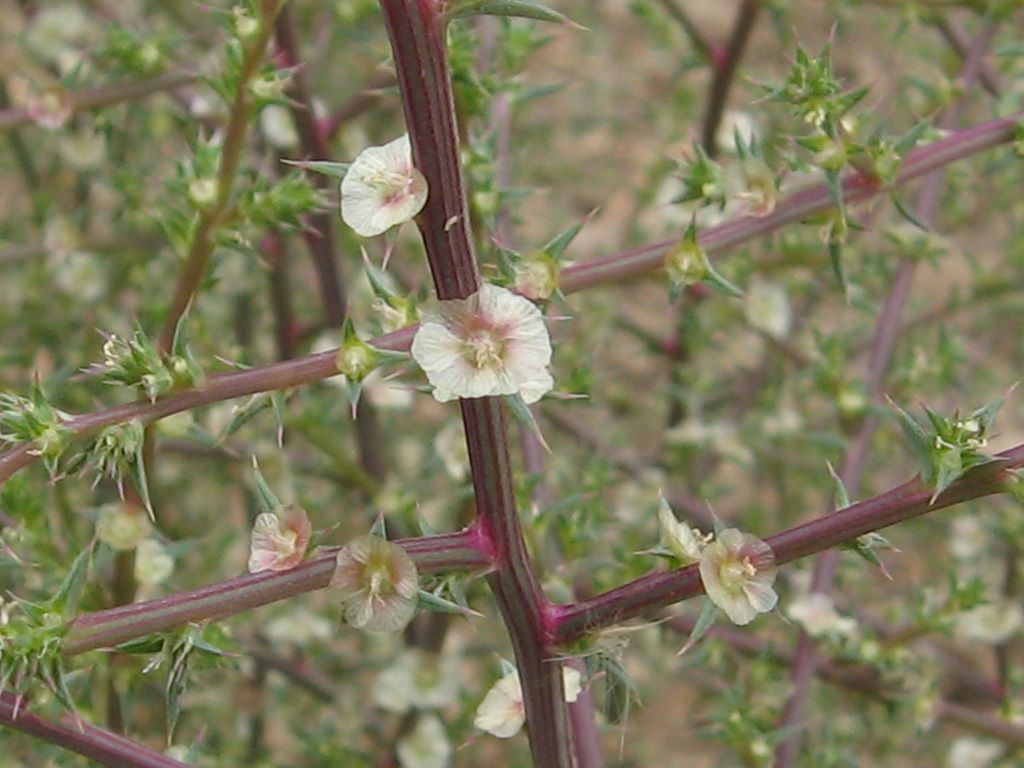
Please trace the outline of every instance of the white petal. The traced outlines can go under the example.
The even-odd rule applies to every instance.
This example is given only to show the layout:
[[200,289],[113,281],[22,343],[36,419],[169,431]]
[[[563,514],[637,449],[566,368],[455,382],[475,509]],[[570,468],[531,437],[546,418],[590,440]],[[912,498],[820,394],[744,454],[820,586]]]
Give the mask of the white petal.
[[474,721],[475,726],[499,738],[509,738],[520,730],[525,721],[521,687],[517,672],[501,677],[488,692],[478,707]]

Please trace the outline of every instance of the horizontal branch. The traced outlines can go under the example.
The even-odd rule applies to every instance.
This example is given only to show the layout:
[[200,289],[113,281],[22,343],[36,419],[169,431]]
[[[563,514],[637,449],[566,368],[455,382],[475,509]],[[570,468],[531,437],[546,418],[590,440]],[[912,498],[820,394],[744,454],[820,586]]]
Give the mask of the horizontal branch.
[[[770,214],[763,216],[743,215],[702,230],[699,241],[708,254],[720,253],[752,239],[833,209],[834,201],[826,183],[819,183],[796,190],[783,199]],[[966,129],[950,132],[941,139],[913,150],[907,154],[893,185],[898,187],[955,161],[1013,140],[1016,130],[1024,118],[1024,111],[1014,115],[986,122]],[[638,247],[603,258],[579,263],[565,269],[561,274],[560,287],[565,294],[574,293],[596,285],[619,282],[661,268],[664,256],[668,249],[678,243],[680,237]],[[863,202],[888,190],[874,180],[854,170],[844,177],[841,186],[843,199],[848,205]]]
[[[69,656],[101,648],[109,648],[133,639],[193,622],[221,619],[258,607],[326,587],[334,570],[338,547],[330,547],[295,568],[280,572],[266,571],[242,576],[179,594],[80,615],[70,622],[64,644],[64,655]],[[491,566],[491,557],[476,530],[471,527],[457,533],[396,540],[412,557],[421,573],[462,570],[482,570]]]
[[[998,454],[994,461],[971,470],[932,501],[933,490],[915,478],[876,496],[792,527],[764,539],[773,549],[776,563],[783,564],[852,541],[857,537],[936,510],[1005,490],[1011,470],[1024,466],[1024,444]],[[702,593],[703,589],[697,566],[692,565],[682,569],[655,572],[582,602],[555,608],[555,633],[552,641],[559,644],[571,643],[590,633],[648,613]]]
[[6,726],[74,752],[109,768],[185,768],[186,764],[144,746],[122,736],[86,723],[79,720],[67,725],[51,721],[25,710],[26,702],[10,692],[0,692],[0,725]]
[[[174,72],[143,80],[135,80],[67,93],[67,99],[73,113],[141,99],[153,94],[169,90],[196,82],[199,78],[195,74],[184,72]],[[12,129],[33,121],[27,108],[21,107],[13,107],[0,110],[0,131]]]
[[[135,402],[70,418],[64,424],[75,436],[82,436],[109,425],[137,419],[147,422],[212,403],[258,393],[295,387],[337,375],[334,359],[336,350],[236,372],[214,375],[198,387],[167,396],[154,403]],[[831,209],[834,202],[825,184],[816,184],[793,192],[780,203],[772,214],[763,217],[743,216],[703,230],[699,241],[709,253],[720,253],[758,236]],[[904,184],[947,164],[1012,140],[1024,112],[955,132],[909,153],[896,180],[896,184]],[[613,283],[660,269],[665,251],[678,241],[673,239],[634,248],[600,259],[580,263],[563,270],[560,287],[566,295],[606,283]],[[0,483],[37,458],[30,443],[23,443],[0,453]],[[886,190],[857,172],[844,179],[842,188],[845,201],[850,204],[864,201]],[[370,341],[378,348],[393,350],[407,350],[417,328],[410,326]]]

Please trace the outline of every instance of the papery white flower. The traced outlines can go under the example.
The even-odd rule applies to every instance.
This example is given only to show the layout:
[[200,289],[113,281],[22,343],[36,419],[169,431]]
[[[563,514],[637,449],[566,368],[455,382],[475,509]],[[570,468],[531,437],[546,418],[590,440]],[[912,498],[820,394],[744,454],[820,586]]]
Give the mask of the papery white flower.
[[552,388],[554,383],[548,367],[552,352],[550,339],[540,310],[527,299],[495,285],[484,284],[478,292],[465,299],[442,301],[438,312],[425,315],[411,345],[411,354],[434,387],[433,395],[440,403],[460,398],[476,398],[489,396],[519,394],[527,404],[537,401]]
[[448,768],[453,754],[453,749],[445,728],[440,719],[435,714],[424,714],[419,717],[412,731],[398,741],[396,752],[401,768]]
[[783,338],[790,332],[792,318],[789,301],[784,287],[780,284],[755,277],[749,286],[745,304],[745,315],[750,326],[772,337]]
[[[474,721],[474,726],[499,738],[509,738],[517,733],[525,722],[525,713],[521,683],[517,671],[513,671],[498,680],[487,693],[478,707]],[[571,667],[562,666],[565,700],[570,703],[575,702],[582,690],[581,672]]]
[[147,538],[140,542],[136,548],[135,556],[134,577],[141,587],[154,587],[162,582],[170,576],[174,569],[174,559],[160,542],[152,538]]
[[306,551],[312,532],[312,525],[304,509],[296,505],[279,506],[274,512],[261,513],[256,519],[251,532],[248,570],[253,573],[266,570],[279,571],[291,569],[300,563]]
[[848,638],[852,638],[857,634],[858,626],[856,620],[838,613],[830,597],[822,592],[810,592],[801,595],[791,601],[786,610],[786,614],[797,623],[812,637],[831,635]]
[[707,595],[735,624],[744,625],[752,621],[758,613],[768,612],[776,605],[778,597],[772,586],[777,572],[771,547],[758,538],[735,529],[727,529],[719,533],[715,541],[705,547],[699,565],[700,575]]
[[970,640],[991,644],[1000,644],[1019,632],[1024,623],[1024,612],[1017,603],[999,601],[982,604],[959,614],[955,620],[955,631],[958,636]]
[[1001,744],[993,740],[986,740],[969,737],[961,737],[954,740],[947,756],[945,764],[948,768],[989,768],[995,760],[1003,754],[1005,747]]
[[414,616],[418,600],[418,574],[415,564],[402,547],[375,535],[364,535],[352,540],[338,551],[335,568],[330,584],[341,597],[344,620],[352,626],[370,631],[396,631],[402,629]]
[[413,708],[426,709],[440,709],[458,702],[459,686],[459,673],[457,659],[449,654],[428,654],[420,650],[410,649],[400,654],[391,666],[380,673],[375,679],[371,689],[374,700],[379,707],[391,712],[404,713]]
[[704,534],[698,529],[689,527],[678,520],[666,500],[662,498],[659,503],[658,518],[662,539],[677,558],[685,565],[699,561],[704,548],[711,540],[713,536],[709,534]]
[[142,510],[129,511],[122,503],[107,504],[100,508],[96,526],[97,539],[116,551],[129,551],[136,548],[142,540],[148,536],[152,526],[146,514]]
[[342,219],[358,234],[365,237],[376,236],[395,226],[411,219],[424,207],[428,193],[426,181],[421,173],[413,166],[410,140],[407,134],[383,146],[369,147],[359,154],[348,169],[340,185]]

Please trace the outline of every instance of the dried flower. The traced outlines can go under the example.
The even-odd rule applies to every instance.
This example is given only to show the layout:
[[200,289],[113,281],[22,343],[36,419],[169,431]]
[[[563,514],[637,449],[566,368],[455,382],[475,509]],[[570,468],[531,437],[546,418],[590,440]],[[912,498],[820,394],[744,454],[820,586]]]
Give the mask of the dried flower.
[[705,548],[701,557],[699,568],[702,581],[708,597],[737,625],[744,625],[752,621],[758,613],[768,612],[776,605],[778,597],[772,587],[777,571],[774,561],[774,554],[770,546],[758,538],[735,529],[727,529],[718,534],[717,539]]
[[366,237],[376,236],[395,226],[411,219],[423,208],[427,197],[427,184],[423,176],[412,164],[410,139],[407,134],[387,144],[363,150],[348,169],[341,183],[341,211],[343,219],[357,234]]
[[528,300],[500,287],[485,283],[478,292],[465,299],[443,301],[437,313],[425,315],[413,341],[411,353],[434,387],[434,398],[443,403],[454,399],[519,394],[526,403],[536,402],[553,387],[553,380],[548,369],[552,353],[550,339],[540,310]]
[[[474,721],[474,726],[499,738],[509,738],[517,733],[525,722],[525,713],[521,683],[517,671],[513,670],[498,680],[487,693],[478,707]],[[581,691],[581,673],[572,667],[562,666],[565,700],[571,703],[576,701]]]
[[396,631],[402,629],[414,616],[418,598],[418,576],[416,566],[404,549],[380,537],[367,534],[354,539],[339,550],[331,584],[341,593],[344,620],[353,626],[371,631]]
[[296,505],[279,506],[274,512],[261,513],[256,519],[251,534],[248,570],[253,573],[266,570],[281,571],[293,568],[300,562],[305,554],[312,532],[312,527],[306,511]]

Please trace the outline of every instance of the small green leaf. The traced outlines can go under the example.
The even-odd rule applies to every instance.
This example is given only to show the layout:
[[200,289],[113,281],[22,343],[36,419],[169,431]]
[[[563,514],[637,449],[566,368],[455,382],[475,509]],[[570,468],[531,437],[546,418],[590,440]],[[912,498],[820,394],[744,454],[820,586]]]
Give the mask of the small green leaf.
[[932,452],[932,442],[927,434],[917,420],[893,401],[887,398],[889,405],[895,412],[902,431],[919,465],[919,469],[923,479],[927,482],[933,477]]
[[918,218],[914,212],[907,208],[905,202],[902,197],[898,192],[893,192],[891,198],[898,212],[912,224],[920,229],[924,232],[929,232],[928,226]]
[[52,608],[59,613],[66,616],[75,611],[85,585],[93,551],[91,546],[85,549],[76,556],[68,573],[57,592],[49,601]]
[[833,480],[834,494],[836,500],[835,507],[836,510],[843,509],[849,506],[851,502],[849,496],[848,492],[843,481],[837,473],[831,463],[827,461],[827,466],[830,476]]
[[304,160],[300,161],[282,160],[283,163],[294,166],[299,168],[339,179],[343,179],[351,165],[351,163],[325,161],[312,161]]
[[519,394],[512,395],[503,395],[502,398],[505,403],[516,420],[534,434],[543,448],[550,454],[551,450],[542,433],[533,413],[523,400]]
[[483,617],[484,615],[466,606],[450,600],[426,590],[420,589],[418,597],[419,605],[419,609],[442,613],[460,614],[464,616]]
[[282,505],[267,483],[260,470],[255,455],[252,459],[254,481],[258,503],[261,513],[272,513]]
[[717,606],[709,599],[705,597],[702,608],[694,627],[685,643],[676,654],[683,655],[705,636],[708,631],[713,625],[719,613]]
[[463,18],[478,15],[487,15],[526,18],[542,21],[557,23],[572,23],[570,19],[563,14],[548,7],[534,0],[464,0],[452,6],[444,15],[449,19]]

